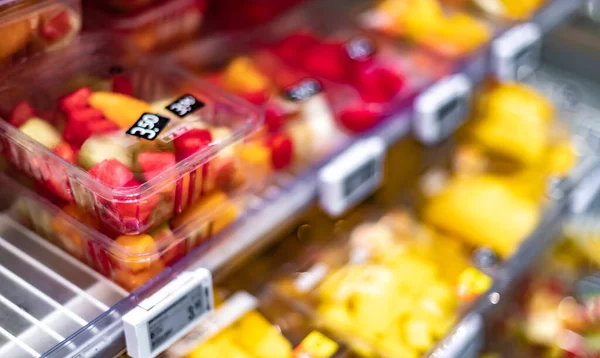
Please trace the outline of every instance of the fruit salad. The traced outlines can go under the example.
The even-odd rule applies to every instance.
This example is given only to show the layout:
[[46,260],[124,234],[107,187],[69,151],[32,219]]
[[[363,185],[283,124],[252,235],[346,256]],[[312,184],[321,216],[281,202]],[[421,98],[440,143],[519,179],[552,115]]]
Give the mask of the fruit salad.
[[439,0],[382,0],[375,7],[364,14],[362,20],[364,26],[390,36],[403,38],[424,46],[444,56],[454,58],[466,55],[476,50],[487,42],[491,36],[491,31],[487,25],[463,12],[455,11],[446,11]]
[[202,66],[193,66],[214,84],[265,109],[265,139],[256,145],[254,150],[266,153],[270,158],[272,170],[282,170],[319,160],[329,153],[347,137],[338,127],[329,92],[324,90],[322,83],[313,77],[303,75],[282,66],[278,59],[267,53],[261,53],[251,56],[237,56],[215,70],[202,71]]
[[342,85],[352,89],[353,93],[338,91],[340,95],[333,100],[339,123],[349,132],[363,132],[373,127],[385,117],[396,113],[406,105],[412,96],[430,80],[429,75],[418,71],[408,56],[403,56],[385,44],[361,34],[355,36],[339,35],[321,36],[309,31],[289,34],[268,47],[268,51],[272,53],[288,65],[320,80],[326,89]]
[[445,336],[460,318],[460,313],[474,299],[490,287],[492,278],[470,264],[471,250],[459,241],[420,223],[404,210],[392,210],[375,222],[366,222],[354,228],[349,234],[349,238],[309,253],[308,263],[281,279],[275,281],[275,289],[282,295],[313,309],[315,324],[339,338],[357,354],[364,357],[419,357],[432,348],[438,340]]
[[[92,30],[101,31],[108,31],[120,37],[129,39],[142,49],[156,51],[165,51],[177,45],[186,40],[198,35],[203,24],[207,0],[109,0],[86,1],[86,10],[89,15],[86,19],[86,27]],[[122,13],[104,10],[104,5],[108,5],[114,9],[119,9]],[[131,12],[132,7],[137,9]]]
[[[6,92],[5,121],[0,122],[0,134],[6,158],[20,169],[45,185],[47,189],[67,203],[72,203],[95,217],[102,226],[124,235],[142,234],[216,193],[234,193],[255,188],[256,181],[268,175],[269,168],[263,154],[250,139],[262,122],[259,110],[244,101],[231,97],[214,89],[176,68],[161,70],[157,65],[145,63],[145,68],[109,65],[103,55],[96,58],[83,58],[63,71],[47,72],[51,78],[41,87]],[[52,63],[70,60],[70,54],[51,58]],[[219,205],[209,206],[214,212],[219,211]],[[97,74],[82,75],[87,71]]]
[[2,41],[0,45],[0,65],[7,64],[17,59],[40,51],[59,47],[67,43],[79,32],[81,25],[80,0],[10,0],[0,3],[0,37]]
[[292,358],[292,345],[282,333],[280,328],[271,323],[259,310],[259,303],[258,299],[243,291],[234,294],[216,306],[215,311],[211,313],[198,326],[168,349],[162,356],[172,358],[198,358],[211,357],[234,358]]
[[[0,185],[7,190],[3,195],[3,202],[10,205],[9,213],[18,221],[80,260],[128,290],[135,289],[203,243],[207,241],[235,221],[242,212],[245,205],[243,201],[233,201],[221,192],[214,193],[202,199],[176,217],[145,234],[137,235],[119,235],[102,226],[96,218],[79,209],[73,204],[55,204],[40,196],[4,174],[0,174]],[[217,217],[213,216],[213,207],[222,207]]]
[[546,185],[550,177],[564,177],[574,165],[577,159],[567,130],[556,120],[553,106],[538,93],[522,84],[509,83],[492,85],[481,93],[476,101],[473,116],[458,135],[458,145],[451,170],[434,170],[424,177],[423,184],[426,200],[423,210],[423,215],[426,222],[473,245],[489,247],[504,258],[509,257],[535,228],[540,218],[543,205],[546,201]]

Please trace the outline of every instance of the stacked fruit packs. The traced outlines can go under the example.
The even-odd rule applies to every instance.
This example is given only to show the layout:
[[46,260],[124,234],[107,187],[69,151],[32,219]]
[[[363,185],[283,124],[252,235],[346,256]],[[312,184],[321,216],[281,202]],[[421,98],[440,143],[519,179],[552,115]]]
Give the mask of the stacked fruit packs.
[[[63,215],[52,220],[51,231],[68,251],[129,288],[137,286],[160,270],[174,258],[180,257],[234,220],[241,211],[237,199],[249,190],[258,190],[269,169],[262,166],[263,157],[253,149],[253,141],[262,135],[256,130],[263,124],[261,112],[249,103],[224,93],[176,67],[151,60],[102,36],[83,36],[63,51],[28,61],[8,74],[11,81],[28,85],[10,86],[2,93],[4,100],[1,110],[6,121],[0,121],[0,135],[4,156],[10,163],[33,179],[36,190],[64,212],[94,230],[96,234],[89,236],[65,228]],[[44,225],[45,221],[35,220],[39,214],[35,210],[20,210],[30,215],[34,225]]]

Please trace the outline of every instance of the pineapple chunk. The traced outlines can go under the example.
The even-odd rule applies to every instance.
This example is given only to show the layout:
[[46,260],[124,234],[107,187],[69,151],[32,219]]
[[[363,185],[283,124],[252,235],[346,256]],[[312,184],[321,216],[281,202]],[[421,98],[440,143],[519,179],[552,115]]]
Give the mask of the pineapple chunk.
[[62,143],[62,138],[58,130],[51,125],[47,122],[42,119],[34,117],[30,119],[22,125],[19,129],[21,132],[27,135],[49,149],[52,149]]

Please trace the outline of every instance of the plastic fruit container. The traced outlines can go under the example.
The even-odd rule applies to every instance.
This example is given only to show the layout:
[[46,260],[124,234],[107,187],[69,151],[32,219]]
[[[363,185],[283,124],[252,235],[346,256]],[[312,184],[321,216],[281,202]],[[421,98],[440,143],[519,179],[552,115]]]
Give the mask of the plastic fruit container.
[[364,222],[333,242],[312,247],[298,259],[299,264],[286,264],[288,272],[273,282],[273,288],[277,294],[296,303],[297,307],[311,312],[314,324],[325,333],[339,339],[360,356],[371,357],[418,357],[432,349],[436,342],[447,335],[476,297],[490,287],[493,279],[471,265],[471,249],[458,240],[419,223],[406,212],[397,210],[388,213],[373,221]]
[[148,6],[129,13],[117,13],[105,10],[99,6],[99,2],[89,2],[85,7],[87,18],[86,27],[91,30],[108,31],[135,42],[141,48],[147,50],[165,50],[193,37],[198,35],[204,19],[206,0],[161,0]]
[[77,34],[81,27],[81,5],[79,0],[46,0],[42,1],[24,0],[9,0],[0,2],[0,36],[2,40],[0,44],[0,65],[7,64],[20,58],[28,56],[38,52],[59,47],[65,44]]
[[220,192],[235,196],[260,187],[260,179],[268,175],[261,159],[252,154],[252,136],[259,137],[257,130],[262,124],[262,115],[259,109],[247,102],[220,91],[170,63],[149,59],[125,44],[112,42],[103,36],[83,37],[63,51],[29,61],[7,75],[6,86],[1,92],[4,99],[0,111],[7,116],[0,123],[0,137],[5,157],[18,168],[41,183],[55,195],[92,215],[106,229],[125,236],[144,233],[213,194]]
[[[195,248],[205,243],[236,220],[243,211],[245,204],[243,198],[229,199],[222,193],[215,193],[200,200],[183,214],[144,234],[132,236],[109,236],[100,232],[101,225],[94,217],[80,210],[74,204],[55,204],[22,185],[24,180],[16,181],[5,174],[0,174],[0,184],[4,190],[0,195],[7,212],[18,221],[81,261],[128,290],[132,290],[140,286],[168,266],[174,263]],[[215,207],[221,208],[215,211]]]
[[96,6],[102,7],[108,10],[124,13],[130,12],[146,8],[158,2],[160,0],[92,0],[88,2],[94,2]]
[[217,1],[209,1],[207,16],[213,30],[241,30],[250,28],[267,23],[291,8],[306,1],[304,0],[281,0],[277,1],[265,0],[221,0]]
[[256,151],[265,151],[270,158],[272,170],[284,170],[301,165],[313,163],[322,159],[348,137],[338,124],[333,102],[335,98],[334,92],[339,89],[324,89],[322,83],[313,77],[302,74],[285,66],[275,57],[265,52],[230,56],[215,62],[212,56],[205,56],[211,52],[209,45],[198,42],[180,49],[175,57],[191,69],[214,84],[265,109],[265,122],[266,134],[263,141],[257,143]]
[[[422,71],[418,66],[417,58],[412,54],[394,48],[387,43],[360,32],[349,30],[332,33],[320,32],[316,29],[309,29],[287,34],[273,41],[265,47],[267,51],[287,65],[321,81],[325,89],[333,89],[341,86],[353,90],[350,95],[343,91],[333,91],[341,94],[333,101],[340,125],[352,132],[363,132],[375,126],[380,120],[397,113],[408,105],[419,91],[439,77],[432,71]],[[449,68],[444,61],[440,61],[437,66],[443,68],[442,73],[446,73]]]
[[489,41],[493,33],[491,27],[482,20],[456,9],[449,9],[444,7],[441,0],[423,0],[406,2],[402,0],[383,0],[362,15],[360,20],[365,28],[371,29],[391,37],[404,39],[426,47],[443,56],[453,58],[459,58],[474,52]]

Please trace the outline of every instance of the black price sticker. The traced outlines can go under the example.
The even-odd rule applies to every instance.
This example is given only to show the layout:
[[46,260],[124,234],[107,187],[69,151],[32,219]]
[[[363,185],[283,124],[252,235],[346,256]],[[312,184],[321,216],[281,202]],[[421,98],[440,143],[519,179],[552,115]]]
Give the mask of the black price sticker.
[[169,121],[169,118],[160,116],[156,114],[150,113],[144,113],[138,120],[126,133],[133,136],[151,141],[155,139],[161,131],[165,128]]
[[195,111],[204,107],[205,105],[204,103],[197,99],[192,95],[186,94],[167,106],[166,109],[178,116],[182,118]]
[[322,87],[321,83],[317,80],[313,78],[306,78],[295,84],[286,88],[284,92],[285,97],[290,100],[296,102],[302,102],[307,100],[322,91]]
[[374,56],[376,49],[374,42],[370,39],[365,37],[359,37],[351,40],[346,43],[344,48],[349,57],[354,60],[360,62],[368,60]]

